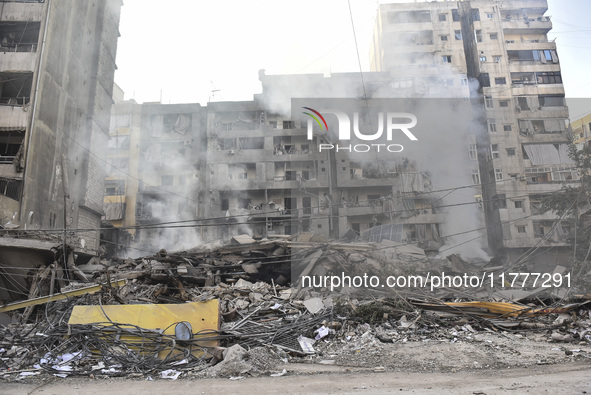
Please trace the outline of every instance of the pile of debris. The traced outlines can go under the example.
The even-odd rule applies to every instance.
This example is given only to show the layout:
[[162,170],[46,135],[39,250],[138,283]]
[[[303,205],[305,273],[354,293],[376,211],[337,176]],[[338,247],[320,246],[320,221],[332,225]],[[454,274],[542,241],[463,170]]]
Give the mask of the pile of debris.
[[[313,241],[305,236],[296,239],[284,238],[254,240],[246,236],[234,237],[230,245],[212,249],[198,249],[173,253],[162,250],[155,255],[134,259],[92,260],[82,265],[75,265],[75,255],[66,250],[66,260],[58,249],[54,263],[37,268],[31,282],[29,299],[0,306],[0,312],[13,311],[12,323],[0,328],[0,379],[13,380],[44,373],[60,376],[130,376],[176,378],[185,373],[236,377],[269,373],[285,374],[276,367],[295,358],[336,353],[335,348],[379,350],[378,345],[415,339],[454,339],[466,332],[476,337],[480,331],[534,331],[541,334],[540,340],[591,344],[591,314],[588,307],[589,295],[582,295],[566,303],[559,292],[554,294],[535,289],[525,290],[514,301],[490,286],[470,289],[440,287],[432,291],[421,285],[399,289],[338,287],[323,286],[313,289],[302,282],[304,276],[321,277],[346,273],[350,276],[385,276],[455,274],[501,273],[504,267],[466,262],[455,254],[446,258],[428,257],[420,248],[383,241],[378,244],[362,244]],[[523,305],[519,301],[536,302]]]

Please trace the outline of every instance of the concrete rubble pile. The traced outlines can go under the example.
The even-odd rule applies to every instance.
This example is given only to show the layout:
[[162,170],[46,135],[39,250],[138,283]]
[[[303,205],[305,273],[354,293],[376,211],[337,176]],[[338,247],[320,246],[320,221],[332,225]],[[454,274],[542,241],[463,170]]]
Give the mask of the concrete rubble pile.
[[[254,240],[246,236],[235,236],[229,245],[210,249],[204,248],[172,253],[162,250],[155,255],[132,259],[91,260],[83,265],[68,264],[70,281],[55,282],[46,267],[37,268],[35,298],[13,307],[12,324],[0,326],[0,379],[12,381],[42,374],[60,376],[116,376],[173,379],[183,376],[238,377],[285,373],[280,365],[297,360],[331,364],[336,360],[346,364],[346,355],[353,350],[376,354],[384,344],[412,341],[482,341],[488,333],[521,332],[535,333],[538,340],[591,346],[591,314],[588,295],[571,296],[567,303],[561,290],[550,292],[530,288],[512,299],[491,287],[476,289],[412,287],[401,288],[307,287],[301,276],[331,276],[345,272],[350,276],[393,276],[501,272],[503,267],[485,263],[469,263],[457,256],[429,257],[419,248],[386,241],[379,243],[344,243],[315,240],[308,234],[297,237]],[[138,308],[153,308],[156,321],[145,327],[147,313],[135,313]],[[197,309],[191,318],[179,310],[180,306]]]

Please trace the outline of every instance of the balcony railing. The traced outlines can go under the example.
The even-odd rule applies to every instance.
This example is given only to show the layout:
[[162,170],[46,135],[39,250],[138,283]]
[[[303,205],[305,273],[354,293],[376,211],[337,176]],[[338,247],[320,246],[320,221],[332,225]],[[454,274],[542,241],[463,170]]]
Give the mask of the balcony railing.
[[30,100],[30,97],[0,97],[0,105],[4,105],[15,106],[28,104]]
[[36,52],[38,44],[36,43],[15,43],[13,44],[0,44],[0,52],[5,52],[3,53],[12,52]]

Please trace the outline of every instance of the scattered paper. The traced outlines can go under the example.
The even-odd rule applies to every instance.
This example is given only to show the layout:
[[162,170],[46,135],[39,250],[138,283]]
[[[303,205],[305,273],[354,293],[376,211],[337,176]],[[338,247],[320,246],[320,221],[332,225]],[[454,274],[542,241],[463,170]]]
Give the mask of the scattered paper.
[[101,369],[101,373],[109,374],[110,373],[117,373],[121,371],[112,367],[108,368],[110,369]]
[[298,337],[298,341],[304,353],[309,354],[315,354],[315,351],[313,346],[314,340],[301,335]]
[[314,333],[318,335],[315,336],[315,340],[319,340],[332,333],[335,333],[335,331],[326,327],[323,325],[321,328],[317,329]]
[[180,373],[182,372],[171,369],[160,372],[162,373],[161,374],[161,378],[166,378],[170,379],[175,380],[182,374]]
[[18,375],[23,376],[31,376],[40,374],[40,372],[22,372]]
[[283,369],[282,372],[269,375],[272,377],[280,377],[286,374],[287,372],[287,370],[285,369]]

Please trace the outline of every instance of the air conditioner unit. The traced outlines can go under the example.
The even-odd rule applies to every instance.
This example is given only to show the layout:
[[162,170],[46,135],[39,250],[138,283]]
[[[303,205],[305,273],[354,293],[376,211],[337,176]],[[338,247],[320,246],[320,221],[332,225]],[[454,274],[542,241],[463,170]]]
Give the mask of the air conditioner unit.
[[519,179],[521,181],[526,181],[527,179],[527,177],[525,176],[520,176]]

